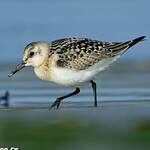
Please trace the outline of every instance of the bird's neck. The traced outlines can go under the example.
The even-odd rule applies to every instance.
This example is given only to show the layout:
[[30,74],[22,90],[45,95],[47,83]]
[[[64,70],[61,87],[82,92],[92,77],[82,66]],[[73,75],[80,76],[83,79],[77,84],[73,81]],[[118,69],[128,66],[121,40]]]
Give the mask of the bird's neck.
[[49,58],[45,60],[42,64],[42,65],[39,66],[34,68],[34,71],[35,73],[39,78],[43,80],[47,80],[50,81],[51,79],[51,61]]

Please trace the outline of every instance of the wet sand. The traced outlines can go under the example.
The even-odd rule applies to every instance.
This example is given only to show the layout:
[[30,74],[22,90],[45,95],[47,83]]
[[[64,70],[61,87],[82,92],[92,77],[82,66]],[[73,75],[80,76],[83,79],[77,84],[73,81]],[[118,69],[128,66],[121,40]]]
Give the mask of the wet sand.
[[150,145],[150,102],[102,102],[100,107],[95,108],[89,103],[63,103],[60,109],[56,110],[48,110],[48,107],[45,106],[41,107],[22,107],[6,109],[0,109],[0,120],[1,142],[5,145],[14,145],[20,147],[20,149],[41,149],[41,145],[46,149],[88,149],[86,150],[95,149],[108,149],[112,150],[119,149],[137,149],[141,149],[148,150]]

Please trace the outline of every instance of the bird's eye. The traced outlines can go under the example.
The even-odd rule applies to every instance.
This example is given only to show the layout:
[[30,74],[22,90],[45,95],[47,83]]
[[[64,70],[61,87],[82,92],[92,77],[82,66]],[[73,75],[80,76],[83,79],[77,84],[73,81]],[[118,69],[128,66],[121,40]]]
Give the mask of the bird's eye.
[[34,56],[34,52],[30,52],[30,57],[33,57]]

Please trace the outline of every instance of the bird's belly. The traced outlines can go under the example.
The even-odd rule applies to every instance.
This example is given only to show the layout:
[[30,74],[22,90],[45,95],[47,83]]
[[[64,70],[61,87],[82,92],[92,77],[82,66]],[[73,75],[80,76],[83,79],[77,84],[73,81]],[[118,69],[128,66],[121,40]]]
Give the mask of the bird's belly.
[[83,71],[78,71],[67,69],[59,68],[55,68],[51,76],[51,81],[56,82],[54,83],[60,84],[66,86],[79,86],[88,81],[95,75],[91,73],[93,72]]
[[113,57],[115,58],[111,58],[103,60],[88,68],[89,69],[81,70],[75,70],[64,68],[53,66],[49,72],[46,68],[46,70],[42,68],[43,69],[34,69],[35,72],[38,77],[43,80],[50,81],[51,81],[58,84],[65,86],[79,86],[88,81],[89,81],[100,72],[103,70],[116,60],[119,57]]

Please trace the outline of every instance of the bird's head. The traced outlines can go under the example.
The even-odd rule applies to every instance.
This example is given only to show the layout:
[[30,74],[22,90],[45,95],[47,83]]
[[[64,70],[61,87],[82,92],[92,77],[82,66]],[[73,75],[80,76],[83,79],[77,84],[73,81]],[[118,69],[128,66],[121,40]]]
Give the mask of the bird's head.
[[49,44],[46,42],[33,42],[29,44],[25,47],[23,55],[23,59],[22,63],[16,66],[15,70],[12,71],[8,76],[10,77],[22,69],[27,66],[38,67],[42,65],[47,59],[49,55]]
[[48,57],[49,51],[49,45],[45,42],[33,42],[29,44],[25,47],[23,57],[23,61],[25,65],[26,66],[30,66],[37,67],[41,66]]

